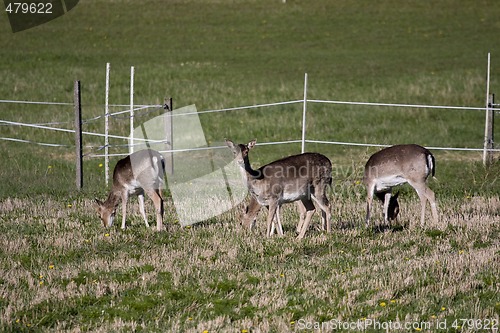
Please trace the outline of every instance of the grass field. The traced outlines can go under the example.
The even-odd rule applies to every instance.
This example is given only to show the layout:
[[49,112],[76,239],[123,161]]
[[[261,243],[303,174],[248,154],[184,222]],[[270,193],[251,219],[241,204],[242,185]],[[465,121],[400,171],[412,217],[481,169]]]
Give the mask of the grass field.
[[[244,205],[191,227],[180,227],[170,196],[165,209],[169,231],[158,233],[143,226],[135,199],[126,231],[101,227],[93,206],[93,198],[106,196],[102,159],[85,158],[84,190],[75,191],[73,135],[0,124],[0,136],[69,145],[57,148],[0,140],[0,331],[25,331],[264,332],[309,331],[334,331],[339,322],[411,323],[413,327],[395,328],[367,326],[366,331],[473,332],[490,321],[489,329],[500,326],[499,268],[500,168],[497,155],[492,167],[482,167],[480,152],[433,151],[437,162],[436,180],[429,181],[437,195],[441,221],[418,227],[419,199],[410,187],[401,187],[401,219],[394,228],[364,228],[365,192],[360,182],[365,161],[376,148],[307,144],[307,150],[325,153],[333,162],[332,211],[335,231],[328,235],[311,228],[302,241],[295,240],[294,228],[299,216],[291,204],[283,210],[285,237],[264,238],[265,216],[261,213],[255,233],[241,229],[239,222]],[[111,104],[128,104],[130,66],[135,66],[135,104],[162,104],[165,97],[174,97],[174,107],[195,104],[201,110],[302,99],[304,72],[309,74],[308,98],[317,99],[483,107],[486,98],[486,53],[492,53],[491,93],[500,91],[499,53],[500,3],[492,0],[457,0],[406,2],[392,0],[374,1],[222,0],[133,1],[82,1],[66,15],[39,27],[13,34],[5,14],[0,15],[0,100],[72,102],[74,79],[82,82],[83,119],[89,119],[104,113],[105,63],[111,62]],[[483,147],[484,112],[314,104],[308,104],[307,138],[317,140],[389,144],[414,142],[426,146]],[[217,143],[228,137],[236,142],[293,140],[301,138],[301,104],[260,109],[200,115],[207,142]],[[0,119],[31,123],[68,122],[61,126],[72,128],[72,107],[0,103]],[[277,146],[258,146],[250,155],[255,167],[301,150],[297,143]],[[113,134],[128,134],[128,120],[114,117],[111,124]],[[103,132],[102,120],[85,123],[84,130]],[[99,139],[85,136],[83,145],[98,147],[104,143]],[[375,222],[381,224],[381,206],[375,207]],[[157,110],[142,118],[146,121],[160,114]],[[124,152],[123,147],[110,149],[112,153]],[[149,202],[147,210],[152,221],[152,207]]]

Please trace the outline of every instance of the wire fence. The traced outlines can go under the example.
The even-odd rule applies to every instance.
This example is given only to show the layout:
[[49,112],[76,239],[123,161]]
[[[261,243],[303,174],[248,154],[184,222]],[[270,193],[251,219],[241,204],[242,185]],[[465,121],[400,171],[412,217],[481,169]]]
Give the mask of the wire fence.
[[[133,101],[134,67],[131,68],[130,104],[109,104],[109,83],[110,63],[106,64],[106,96],[104,108],[104,114],[90,118],[82,119],[80,91],[80,81],[75,81],[75,99],[74,103],[58,102],[32,101],[0,100],[0,104],[14,104],[73,107],[75,112],[75,121],[55,121],[40,123],[30,123],[8,120],[0,120],[0,127],[13,126],[64,133],[75,133],[75,143],[57,143],[39,142],[25,138],[0,136],[0,140],[56,148],[75,148],[75,155],[77,175],[77,188],[81,189],[83,182],[83,171],[82,164],[83,158],[99,158],[104,157],[105,183],[109,184],[109,158],[128,155],[134,151],[135,147],[146,146],[153,144],[163,144],[161,149],[157,149],[173,162],[173,153],[196,151],[201,151],[209,149],[225,149],[225,146],[213,146],[176,149],[172,142],[173,138],[174,118],[207,114],[241,111],[287,105],[302,105],[301,139],[259,143],[259,145],[279,145],[295,143],[301,143],[301,152],[305,152],[305,143],[346,146],[367,147],[386,147],[390,145],[374,143],[350,142],[318,140],[307,139],[307,115],[313,111],[307,111],[308,104],[357,105],[357,106],[447,110],[462,111],[486,112],[485,137],[484,146],[480,148],[450,147],[426,147],[432,150],[483,152],[483,163],[487,164],[493,160],[493,153],[500,150],[495,148],[493,140],[493,123],[494,115],[500,111],[494,103],[494,96],[489,94],[489,79],[487,86],[487,98],[486,107],[477,107],[409,104],[308,99],[307,94],[307,72],[304,81],[304,98],[300,100],[283,101],[209,110],[177,113],[173,112],[171,98],[169,104],[159,105],[135,105]],[[156,113],[161,110],[165,115],[165,132],[163,138],[154,140],[147,138],[137,138],[134,133],[137,125],[134,121]],[[109,134],[109,119],[129,121],[130,132],[129,136]],[[92,145],[82,145],[83,135],[104,139],[104,144]],[[104,121],[104,133],[95,132],[82,130],[82,124],[88,126],[98,124]],[[129,153],[109,153],[109,148],[127,149]],[[120,143],[110,144],[109,139],[119,140]],[[114,112],[108,110],[115,107],[121,110]],[[83,147],[90,151],[84,154]],[[488,78],[489,76],[489,54],[488,56]],[[71,123],[73,128],[68,128]],[[104,149],[104,154],[100,153]]]
[[[304,100],[296,100],[258,104],[219,109],[205,110],[171,115],[175,117],[213,113],[240,111],[277,106],[310,103],[364,106],[427,109],[485,111],[484,107],[432,105],[407,104],[347,101],[308,99]],[[74,124],[72,121],[37,123],[25,123],[7,120],[0,120],[0,126],[15,126],[67,133],[75,133],[74,129],[57,126]],[[305,138],[303,142],[308,143],[366,147],[384,147],[391,146],[386,144],[317,140],[310,140]],[[116,119],[131,119],[130,109],[124,109],[117,111],[82,120],[82,124],[88,124],[100,121],[107,116]],[[74,143],[50,143],[10,137],[0,137],[0,140],[38,145],[50,147],[60,147],[69,148],[74,147]],[[135,105],[133,118],[145,117],[164,108],[164,105]],[[10,103],[40,105],[73,106],[74,103],[30,101],[0,100],[0,103]],[[466,151],[476,152],[485,150],[482,148],[448,147],[434,146],[426,148],[433,150]],[[258,145],[271,145],[295,143],[301,143],[301,139],[272,142],[262,142]],[[216,146],[207,148],[173,149],[164,152],[178,152],[225,148]],[[122,144],[109,144],[108,147],[125,148],[139,144],[124,143]],[[105,137],[106,134],[86,131],[82,131],[83,135],[99,137]],[[109,138],[128,141],[131,139],[127,136],[107,134]],[[156,143],[164,143],[166,141],[134,138],[134,140]],[[85,157],[104,157],[102,154],[87,153]],[[103,146],[84,146],[89,149],[102,150]],[[500,107],[489,108],[496,113],[500,113]],[[110,107],[127,107],[127,105],[119,104],[110,105]],[[124,156],[128,153],[116,153],[108,156]],[[489,149],[494,152],[500,152],[500,148]]]

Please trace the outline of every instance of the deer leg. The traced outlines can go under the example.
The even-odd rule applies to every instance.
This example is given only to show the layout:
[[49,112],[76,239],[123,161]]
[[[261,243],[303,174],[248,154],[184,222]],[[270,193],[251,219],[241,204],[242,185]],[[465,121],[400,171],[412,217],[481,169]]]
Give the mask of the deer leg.
[[299,210],[299,215],[300,217],[299,222],[296,229],[297,234],[299,234],[302,228],[306,216],[306,212],[307,212],[306,208],[302,202],[303,201],[297,201],[297,206]]
[[391,192],[389,191],[385,193],[384,200],[384,220],[390,227],[389,212],[389,205],[391,197]]
[[430,188],[426,187],[426,192],[425,192],[430,204],[433,217],[436,224],[439,222],[438,212],[437,211],[437,207],[435,199],[435,194]]
[[370,220],[371,210],[373,199],[374,192],[375,190],[374,186],[367,186],[367,212],[365,222],[367,228],[369,225]]
[[127,207],[128,195],[127,191],[124,191],[122,194],[122,222],[121,229],[124,230],[126,229],[126,213]]
[[280,218],[281,205],[278,205],[277,208],[276,212],[275,217],[273,220],[271,228],[270,235],[273,235],[276,229],[279,236],[281,236],[283,235],[283,230]]
[[325,193],[319,193],[321,194],[317,197],[313,194],[312,199],[317,203],[321,210],[322,221],[322,225],[323,231],[325,231],[328,233],[332,232],[331,231],[331,215],[328,198],[327,198]]
[[145,211],[144,198],[144,193],[141,193],[139,194],[138,195],[139,209],[145,223],[148,228],[149,228],[149,226],[146,215]]
[[242,222],[243,227],[251,229],[255,226],[256,219],[257,215],[261,209],[262,207],[254,197],[252,196],[248,205],[246,208],[246,211],[243,217]]
[[283,236],[283,230],[280,217],[281,211],[281,205],[278,205],[278,206],[275,218],[276,218],[277,224],[277,232],[279,236]]
[[274,218],[279,205],[278,204],[277,202],[271,202],[269,206],[269,210],[267,222],[267,236],[270,237],[272,236],[271,232]]
[[422,227],[425,225],[425,212],[427,197],[426,191],[427,189],[425,183],[420,183],[422,184],[416,183],[411,182],[413,183],[409,183],[416,191],[418,195],[421,202],[421,216],[420,223]]
[[277,230],[278,235],[281,236],[283,235],[283,231],[280,218],[281,205],[278,205],[277,208],[275,216],[273,220],[271,228],[270,235],[273,235],[276,230]]
[[[163,226],[163,215],[164,211],[163,206],[163,200],[160,193],[158,189],[154,190],[150,190],[146,191],[147,195],[150,197],[153,202],[155,207],[156,213],[157,231],[161,231]],[[145,225],[149,226],[148,224]]]
[[305,217],[302,227],[298,236],[297,235],[297,239],[301,239],[304,238],[306,232],[309,226],[310,221],[315,211],[315,208],[313,202],[309,199],[303,199],[301,200],[306,210]]
[[435,198],[435,194],[424,182],[421,187],[420,185],[417,190],[417,187],[416,189],[422,203],[421,222],[421,226],[423,227],[425,223],[425,211],[426,201],[428,200],[431,207],[431,211],[433,216],[434,222],[438,224],[439,220],[436,203]]
[[157,196],[158,205],[155,205],[157,210],[157,231],[158,231],[162,230],[163,226],[164,205],[164,201],[160,190],[156,188],[155,192]]

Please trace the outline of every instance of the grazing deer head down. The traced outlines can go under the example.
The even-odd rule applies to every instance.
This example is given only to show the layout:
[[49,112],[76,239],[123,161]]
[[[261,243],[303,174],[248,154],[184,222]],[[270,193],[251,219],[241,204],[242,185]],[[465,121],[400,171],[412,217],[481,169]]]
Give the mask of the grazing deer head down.
[[121,200],[122,204],[122,229],[126,229],[126,208],[129,195],[137,195],[139,202],[139,209],[147,227],[149,227],[146,216],[144,206],[144,192],[150,197],[154,204],[156,210],[157,226],[157,231],[161,230],[163,222],[163,199],[161,193],[161,189],[164,185],[164,179],[165,169],[163,156],[159,152],[149,149],[136,152],[118,161],[114,169],[113,176],[113,185],[106,201],[102,201],[95,199],[97,206],[97,210],[102,222],[105,227],[111,227],[113,223],[117,207]]
[[375,196],[385,205],[386,199],[386,194],[388,199],[387,202],[388,202],[387,209],[384,208],[384,212],[387,211],[387,221],[391,222],[389,221],[397,220],[397,216],[399,215],[399,202],[398,204],[399,191],[395,193],[397,194],[391,195],[391,190],[387,191],[388,190],[380,192],[375,192]]
[[246,144],[236,144],[226,139],[226,143],[233,153],[236,161],[240,166],[243,178],[252,196],[243,219],[243,226],[252,227],[256,217],[262,206],[267,206],[269,210],[267,221],[267,235],[271,236],[274,229],[274,220],[276,216],[278,234],[283,234],[279,214],[279,207],[284,203],[300,201],[299,208],[301,218],[297,230],[299,239],[304,237],[315,209],[315,202],[322,211],[323,228],[330,232],[331,228],[330,222],[331,216],[328,199],[326,193],[326,187],[331,184],[332,165],[329,159],[323,155],[316,153],[306,153],[287,157],[268,164],[256,170],[252,169],[248,156],[249,150],[256,146],[256,139]]
[[434,192],[426,185],[426,181],[429,175],[435,176],[435,160],[430,151],[423,147],[413,144],[407,145],[397,145],[383,149],[371,156],[365,166],[364,178],[363,181],[367,189],[367,206],[366,225],[369,225],[372,201],[374,193],[384,204],[384,218],[386,222],[396,219],[399,212],[399,205],[397,201],[398,194],[391,196],[391,191],[392,187],[405,183],[409,184],[416,190],[421,202],[421,225],[423,226],[425,222],[425,210],[427,199],[430,203],[431,209],[434,220],[438,222],[438,215],[436,205]]

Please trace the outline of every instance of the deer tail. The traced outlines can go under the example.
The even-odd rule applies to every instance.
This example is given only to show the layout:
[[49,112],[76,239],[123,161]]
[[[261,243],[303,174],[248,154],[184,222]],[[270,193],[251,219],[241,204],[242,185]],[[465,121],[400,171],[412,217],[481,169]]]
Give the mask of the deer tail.
[[435,166],[436,165],[434,156],[430,153],[428,153],[426,157],[427,157],[427,167],[429,168],[430,172],[430,173],[435,180]]

